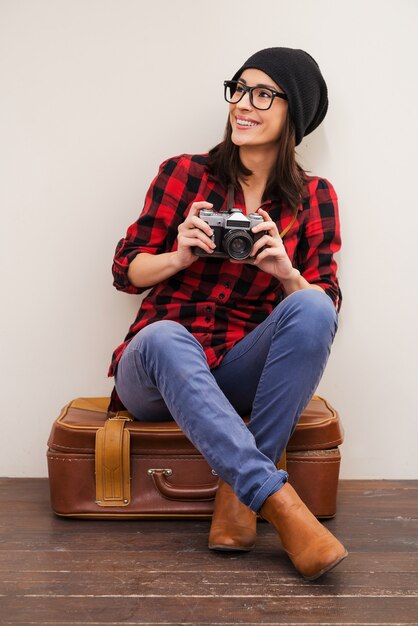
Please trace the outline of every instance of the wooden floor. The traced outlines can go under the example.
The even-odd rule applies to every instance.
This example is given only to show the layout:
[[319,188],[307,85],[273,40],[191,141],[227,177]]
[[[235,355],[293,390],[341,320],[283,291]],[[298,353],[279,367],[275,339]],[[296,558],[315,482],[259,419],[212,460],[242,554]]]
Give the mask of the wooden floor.
[[292,624],[418,625],[418,481],[341,481],[338,516],[325,524],[347,545],[350,555],[339,567],[318,581],[309,583],[300,578],[282,551],[272,527],[262,521],[258,526],[258,543],[254,552],[238,555],[210,552],[207,548],[209,521],[104,521],[69,520],[55,517],[49,509],[47,480],[43,479],[0,479],[0,626],[36,625],[173,625],[255,625]]

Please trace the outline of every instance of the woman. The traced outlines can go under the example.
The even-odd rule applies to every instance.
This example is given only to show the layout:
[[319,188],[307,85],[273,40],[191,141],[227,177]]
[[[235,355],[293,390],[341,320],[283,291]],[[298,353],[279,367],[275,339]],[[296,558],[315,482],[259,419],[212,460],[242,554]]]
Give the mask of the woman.
[[[295,162],[295,146],[322,122],[328,107],[327,88],[316,62],[304,51],[285,48],[272,48],[256,52],[225,85],[225,97],[229,103],[229,116],[224,141],[205,155],[183,155],[164,161],[147,194],[143,212],[117,246],[113,268],[116,288],[136,295],[151,287],[123,344],[114,353],[109,375],[116,375],[112,409],[124,405],[136,418],[146,421],[174,419],[220,477],[208,545],[213,550],[250,550],[255,545],[257,512],[274,526],[295,568],[311,581],[337,565],[348,554],[343,546],[307,509],[276,465],[323,372],[336,329],[340,294],[333,255],[340,247],[336,195],[325,179],[307,176]],[[204,212],[226,211],[232,205],[246,215],[254,213],[260,217],[250,232],[254,242],[248,258],[232,258],[221,242],[214,241],[213,224]],[[247,429],[241,417],[252,412]],[[228,230],[227,221],[219,229],[224,236]]]

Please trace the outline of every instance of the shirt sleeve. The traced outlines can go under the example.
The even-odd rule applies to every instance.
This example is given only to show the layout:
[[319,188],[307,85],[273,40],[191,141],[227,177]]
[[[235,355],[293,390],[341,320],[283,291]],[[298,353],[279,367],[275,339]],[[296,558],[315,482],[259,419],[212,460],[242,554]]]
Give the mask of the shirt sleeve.
[[118,242],[114,257],[112,269],[114,279],[113,283],[116,289],[132,294],[140,294],[147,288],[138,288],[131,284],[128,278],[128,268],[132,260],[140,253],[158,254],[171,251],[177,238],[177,228],[183,219],[188,206],[187,178],[188,174],[187,165],[181,157],[175,157],[164,162],[160,167],[157,175],[152,182],[146,196],[143,210],[139,217],[128,229],[125,237]]
[[301,239],[298,248],[298,268],[304,278],[310,283],[321,286],[339,311],[341,304],[342,296],[337,277],[337,264],[334,256],[341,246],[340,226],[337,195],[331,184],[325,179],[315,179],[309,182],[310,189],[309,206],[304,223],[304,234]]

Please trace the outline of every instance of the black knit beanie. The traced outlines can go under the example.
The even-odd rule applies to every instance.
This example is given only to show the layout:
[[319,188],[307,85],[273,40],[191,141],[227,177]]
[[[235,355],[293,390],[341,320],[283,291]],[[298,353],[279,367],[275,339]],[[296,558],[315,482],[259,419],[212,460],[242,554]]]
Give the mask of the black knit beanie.
[[296,134],[296,146],[300,143],[305,135],[307,135],[317,128],[324,118],[328,108],[327,86],[316,62],[309,54],[302,50],[282,47],[274,47],[261,50],[250,57],[231,79],[236,81],[246,68],[252,68],[261,70],[273,79],[287,95],[289,112],[295,126]]

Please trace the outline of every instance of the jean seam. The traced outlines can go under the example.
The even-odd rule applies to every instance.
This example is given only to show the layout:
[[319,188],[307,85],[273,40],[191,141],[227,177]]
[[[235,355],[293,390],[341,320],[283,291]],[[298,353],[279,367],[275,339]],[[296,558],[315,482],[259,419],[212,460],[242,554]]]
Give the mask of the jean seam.
[[266,325],[262,332],[258,335],[257,339],[244,351],[239,355],[230,359],[226,364],[225,362],[225,358],[222,362],[222,367],[227,367],[228,365],[233,363],[241,358],[254,348],[254,347],[261,339],[267,330],[273,325],[277,323],[277,321],[275,320]]

